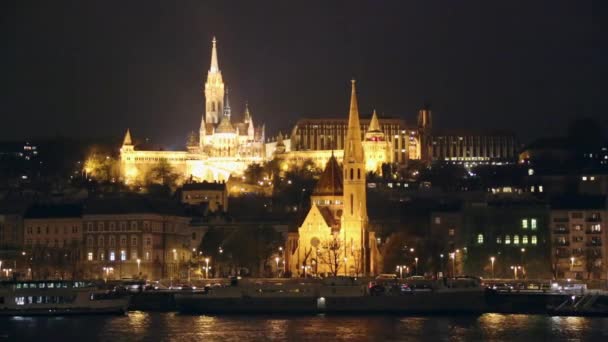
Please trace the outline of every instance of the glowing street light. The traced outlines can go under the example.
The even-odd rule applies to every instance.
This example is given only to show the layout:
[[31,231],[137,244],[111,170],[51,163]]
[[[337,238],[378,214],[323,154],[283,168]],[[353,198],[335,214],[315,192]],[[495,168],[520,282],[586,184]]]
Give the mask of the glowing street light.
[[140,269],[141,259],[138,258],[136,261],[137,263],[138,277],[141,274]]
[[279,257],[275,257],[276,266],[277,272],[277,276],[278,276],[280,271],[279,270],[279,262],[280,258]]
[[514,265],[510,267],[514,272],[514,279],[517,279],[518,278],[517,275],[518,270],[521,269],[521,266],[517,265]]
[[417,274],[418,268],[418,257],[415,257],[415,274]]
[[452,261],[452,274],[453,272],[452,276],[455,277],[455,253],[450,253],[450,257]]
[[491,266],[492,279],[494,279],[494,266],[495,258],[493,255],[491,258],[490,256]]
[[209,258],[207,258],[209,257],[205,258],[206,268],[206,278],[209,278]]
[[575,257],[571,257],[570,259],[571,263],[571,269],[569,270],[573,271],[574,265]]

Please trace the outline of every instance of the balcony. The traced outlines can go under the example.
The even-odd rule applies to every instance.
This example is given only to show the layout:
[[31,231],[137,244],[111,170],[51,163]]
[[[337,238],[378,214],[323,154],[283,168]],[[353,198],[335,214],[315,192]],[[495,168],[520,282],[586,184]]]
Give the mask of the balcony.
[[603,232],[600,230],[586,230],[585,233],[588,234],[600,234]]
[[553,232],[555,234],[559,234],[566,235],[570,233],[569,229],[554,229]]
[[600,240],[596,241],[590,241],[586,243],[586,246],[591,247],[603,246],[602,245],[602,241]]
[[589,223],[597,223],[601,222],[601,217],[597,216],[599,217],[590,217],[586,218],[586,220],[585,221]]
[[568,241],[556,241],[555,240],[554,245],[560,247],[565,247],[570,245],[570,242]]

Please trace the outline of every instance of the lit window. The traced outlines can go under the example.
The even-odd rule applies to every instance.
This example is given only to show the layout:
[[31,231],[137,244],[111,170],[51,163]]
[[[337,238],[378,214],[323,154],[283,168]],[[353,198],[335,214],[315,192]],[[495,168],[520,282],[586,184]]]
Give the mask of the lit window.
[[435,224],[441,224],[441,217],[435,217]]
[[519,237],[518,235],[514,235],[513,238],[513,244],[519,244]]
[[88,261],[92,261],[93,259],[93,254],[92,252],[88,252],[87,255],[87,259]]
[[522,227],[523,229],[527,229],[528,227],[528,221],[527,219],[523,219],[522,222]]
[[145,252],[145,260],[150,260],[150,253],[149,252]]
[[450,228],[448,232],[449,236],[454,236],[455,234],[455,229],[452,228],[451,230]]
[[477,243],[479,244],[483,244],[484,240],[483,234],[478,234],[477,239]]
[[536,245],[537,243],[537,239],[536,235],[533,235],[531,238],[531,244]]
[[531,228],[532,230],[536,230],[537,228],[537,221],[534,217],[532,220],[531,218]]
[[510,235],[506,235],[505,238],[505,244],[510,244],[511,242],[511,240]]
[[587,181],[587,177],[586,176],[582,176],[582,180],[585,181]]
[[538,191],[542,193],[543,191],[543,186],[541,185],[538,186]]
[[533,174],[534,176],[534,170],[530,168],[529,170],[528,168],[528,175],[532,176]]
[[524,244],[528,244],[528,237],[529,236],[525,235],[523,236],[522,237],[522,243]]
[[112,251],[110,253],[110,261],[115,261],[115,253],[116,252]]
[[126,259],[126,252],[125,250],[121,250],[120,253],[120,255],[121,261],[125,261]]
[[502,241],[501,237],[497,237],[496,239],[496,243],[499,244],[503,243],[502,242]]
[[595,177],[593,176],[592,175],[589,179],[591,180],[589,181],[595,181]]

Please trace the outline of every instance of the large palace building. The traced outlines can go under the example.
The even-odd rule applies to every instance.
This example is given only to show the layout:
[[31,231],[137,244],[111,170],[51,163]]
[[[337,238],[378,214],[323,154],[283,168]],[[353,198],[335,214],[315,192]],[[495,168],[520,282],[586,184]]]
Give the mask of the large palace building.
[[228,95],[228,90],[225,86],[219,66],[217,52],[216,41],[214,37],[212,44],[211,64],[208,72],[204,90],[205,102],[205,114],[202,118],[198,137],[193,132],[188,139],[185,150],[177,151],[170,151],[142,148],[134,143],[129,130],[127,130],[120,152],[121,169],[124,180],[127,184],[140,182],[145,178],[147,173],[162,160],[168,162],[177,174],[185,178],[191,178],[198,181],[225,181],[233,174],[241,174],[249,164],[264,162],[264,150],[265,130],[264,125],[255,126],[248,106],[246,106],[242,122],[231,121],[231,111]]
[[[414,127],[406,126],[405,120],[392,118],[379,118],[375,110],[369,119],[360,120],[360,135],[366,155],[366,172],[372,172],[381,173],[381,165],[386,163],[404,165],[409,160],[419,160],[430,161],[428,136],[432,127],[430,119],[431,113],[429,109],[421,109],[418,114],[418,125]],[[291,165],[300,163],[306,160],[313,160],[319,168],[324,167],[331,155],[337,155],[340,163],[343,153],[348,121],[343,118],[325,119],[303,119],[298,121],[291,133],[290,139],[286,142],[277,143],[277,148],[271,143],[267,144],[267,155],[274,154]]]

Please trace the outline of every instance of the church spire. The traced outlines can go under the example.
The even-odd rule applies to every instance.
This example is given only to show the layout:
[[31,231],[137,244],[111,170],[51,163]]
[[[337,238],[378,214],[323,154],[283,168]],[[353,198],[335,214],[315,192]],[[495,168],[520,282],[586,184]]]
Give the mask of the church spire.
[[345,143],[344,160],[346,162],[364,162],[363,147],[361,141],[362,138],[359,118],[359,114],[356,93],[355,81],[354,78],[351,82],[351,96],[347,134]]
[[224,107],[224,111],[223,115],[229,119],[230,119],[231,115],[231,110],[229,102],[229,90],[230,89],[226,88],[225,93]]
[[127,129],[125,136],[123,140],[123,146],[128,146],[133,145],[131,136],[130,131],[131,130]]
[[371,121],[370,120],[370,124],[368,128],[368,132],[378,132],[380,131],[380,127],[377,115],[376,110],[374,109]]
[[245,106],[244,117],[243,122],[245,123],[249,123],[251,120],[251,115],[249,109],[248,102],[246,102]]
[[219,71],[219,68],[217,55],[216,42],[217,42],[215,37],[214,35],[212,42],[212,52],[211,61],[210,72],[215,72]]

